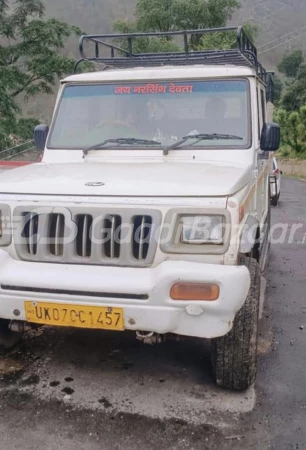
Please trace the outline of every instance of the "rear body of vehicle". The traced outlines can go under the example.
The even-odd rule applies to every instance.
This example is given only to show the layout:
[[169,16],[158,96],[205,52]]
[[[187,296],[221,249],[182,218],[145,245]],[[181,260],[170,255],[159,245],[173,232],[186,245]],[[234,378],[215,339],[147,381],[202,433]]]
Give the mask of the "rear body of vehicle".
[[[205,51],[190,65],[181,54],[160,67],[170,55],[148,56],[147,67],[140,67],[147,60],[129,54],[116,59],[113,46],[112,56],[115,66],[129,63],[134,67],[75,75],[64,80],[61,86],[50,132],[43,126],[36,130],[36,144],[45,150],[41,163],[0,176],[0,211],[3,219],[0,246],[0,317],[19,330],[27,323],[134,331],[146,343],[160,342],[162,335],[172,334],[212,339],[214,372],[219,385],[234,389],[246,389],[255,379],[260,276],[265,264],[269,244],[271,152],[278,147],[279,130],[276,124],[267,123],[267,105],[270,76],[249,58],[240,38],[247,39],[239,29],[237,57],[224,65],[218,64],[218,57],[207,64]],[[96,37],[86,37],[96,45]]]

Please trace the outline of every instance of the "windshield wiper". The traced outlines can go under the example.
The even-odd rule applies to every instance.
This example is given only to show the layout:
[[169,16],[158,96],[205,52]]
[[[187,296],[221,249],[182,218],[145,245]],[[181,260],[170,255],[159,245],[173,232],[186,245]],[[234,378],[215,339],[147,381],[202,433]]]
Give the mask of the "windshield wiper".
[[185,136],[180,140],[168,147],[164,149],[164,155],[166,155],[172,150],[177,149],[183,145],[183,144],[189,140],[195,140],[197,141],[191,144],[193,145],[203,140],[243,140],[243,138],[239,136],[227,134],[210,134],[206,133],[208,134],[197,134]]
[[102,148],[108,144],[127,145],[141,145],[160,146],[161,144],[162,143],[152,140],[141,139],[135,138],[118,138],[116,139],[108,139],[87,148],[83,150],[84,155],[86,156],[90,151],[97,150],[101,148]]

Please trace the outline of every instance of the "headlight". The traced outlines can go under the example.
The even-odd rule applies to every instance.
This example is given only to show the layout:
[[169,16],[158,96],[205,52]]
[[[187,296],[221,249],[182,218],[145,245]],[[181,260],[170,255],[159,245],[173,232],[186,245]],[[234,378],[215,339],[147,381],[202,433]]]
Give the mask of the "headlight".
[[224,221],[223,223],[224,217],[222,216],[212,216],[199,215],[195,216],[185,216],[181,217],[182,230],[181,239],[181,243],[198,244],[214,244],[219,245],[223,244],[223,236],[224,232],[223,227]]
[[231,215],[225,208],[199,208],[181,207],[179,208],[173,208],[168,211],[165,217],[160,238],[160,244],[161,250],[165,253],[197,255],[220,255],[225,254],[229,247],[231,234]]

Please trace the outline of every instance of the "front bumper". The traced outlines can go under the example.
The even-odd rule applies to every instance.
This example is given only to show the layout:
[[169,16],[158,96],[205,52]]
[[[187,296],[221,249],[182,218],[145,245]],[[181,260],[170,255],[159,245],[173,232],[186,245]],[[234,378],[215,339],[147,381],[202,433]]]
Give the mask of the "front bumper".
[[[212,338],[225,335],[230,331],[236,314],[244,303],[250,286],[250,277],[248,269],[243,266],[229,266],[179,261],[167,261],[154,268],[132,268],[54,264],[25,262],[13,259],[8,253],[0,250],[0,318],[26,321],[24,304],[26,300],[45,302],[115,307],[123,308],[125,328],[129,330],[150,331],[162,334],[169,333],[206,338]],[[177,282],[190,282],[217,283],[220,287],[220,295],[217,301],[209,302],[175,301],[170,298],[170,288]],[[16,318],[16,310],[21,314]]]

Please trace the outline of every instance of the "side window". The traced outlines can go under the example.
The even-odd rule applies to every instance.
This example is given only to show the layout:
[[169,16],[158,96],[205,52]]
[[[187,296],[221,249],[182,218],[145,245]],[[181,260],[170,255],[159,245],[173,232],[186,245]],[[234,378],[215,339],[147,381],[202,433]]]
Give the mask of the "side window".
[[261,103],[262,115],[263,125],[266,121],[266,105],[265,94],[264,90],[261,89],[260,91],[261,97]]
[[260,141],[261,133],[262,126],[261,123],[261,110],[259,100],[259,90],[257,86],[257,99],[258,115],[258,138]]
[[259,86],[257,88],[257,92],[258,112],[258,133],[259,139],[260,139],[263,126],[266,121],[266,108],[265,93],[263,89]]

